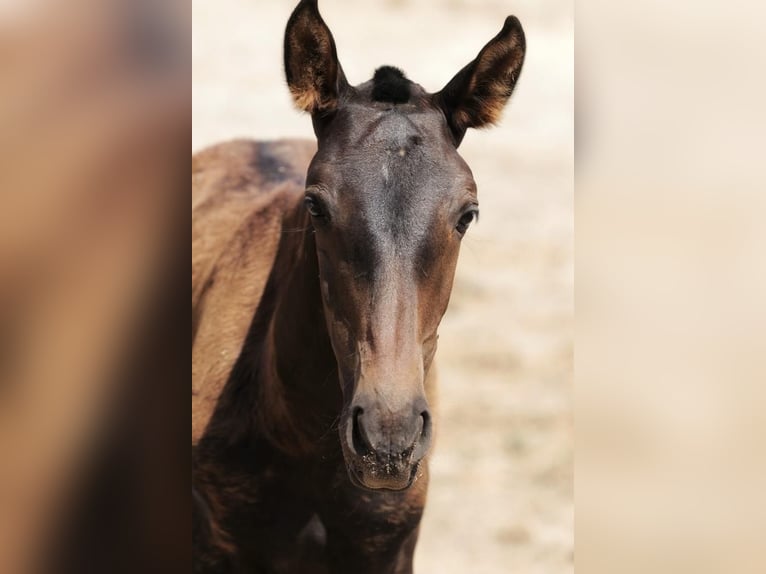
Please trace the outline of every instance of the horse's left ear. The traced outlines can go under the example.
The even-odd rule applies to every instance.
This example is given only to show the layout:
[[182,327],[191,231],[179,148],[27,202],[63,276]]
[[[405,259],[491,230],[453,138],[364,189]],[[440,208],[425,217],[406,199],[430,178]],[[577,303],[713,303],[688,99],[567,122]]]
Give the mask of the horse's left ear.
[[332,34],[320,15],[316,0],[302,0],[295,9],[288,22],[284,42],[285,71],[290,91],[297,107],[312,114],[333,111],[337,106],[340,98],[348,85],[337,57],[336,48]]
[[444,112],[453,135],[456,145],[460,144],[468,128],[477,128],[491,125],[497,122],[505,105],[512,93],[522,68],[526,47],[524,32],[518,19],[514,16],[508,16],[502,29],[481,51],[477,57],[457,74],[441,91],[434,95],[434,99]]

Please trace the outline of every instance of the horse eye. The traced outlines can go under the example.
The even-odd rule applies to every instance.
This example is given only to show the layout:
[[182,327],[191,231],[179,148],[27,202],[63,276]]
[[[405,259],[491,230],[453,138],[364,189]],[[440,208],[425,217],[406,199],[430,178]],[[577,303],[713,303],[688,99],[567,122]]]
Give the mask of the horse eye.
[[304,199],[304,205],[309,213],[313,217],[321,217],[325,214],[320,203],[316,197],[308,195]]
[[456,229],[461,236],[465,234],[468,228],[473,221],[478,218],[478,210],[471,210],[463,214],[456,225]]

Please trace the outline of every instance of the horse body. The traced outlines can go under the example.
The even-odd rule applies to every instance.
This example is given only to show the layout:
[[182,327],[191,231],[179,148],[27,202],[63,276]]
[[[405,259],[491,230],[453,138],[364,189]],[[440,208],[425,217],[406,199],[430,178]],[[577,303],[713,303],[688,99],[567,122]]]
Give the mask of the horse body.
[[[406,492],[361,492],[349,482],[335,428],[343,406],[336,364],[322,316],[312,230],[302,205],[305,173],[316,146],[313,142],[287,141],[268,143],[234,141],[203,151],[193,159],[193,335],[195,390],[193,466],[196,522],[203,522],[194,558],[199,571],[224,571],[247,567],[259,572],[409,572],[416,533],[425,500],[427,467],[423,464],[419,481]],[[241,349],[243,353],[219,351]]]
[[457,150],[467,129],[495,122],[514,88],[524,60],[525,40],[518,19],[508,17],[500,33],[438,93],[432,95],[393,67],[379,68],[371,81],[351,87],[337,58],[333,37],[318,11],[316,0],[302,0],[289,20],[285,36],[285,72],[295,105],[311,114],[317,141],[233,142],[212,147],[193,157],[192,192],[192,391],[193,493],[195,569],[199,572],[410,574],[428,483],[428,456],[432,440],[437,329],[448,305],[461,241],[478,212],[477,188],[470,169]]
[[306,168],[316,148],[312,141],[287,141],[268,143],[235,141],[208,148],[193,157],[192,190],[192,286],[193,410],[192,439],[195,443],[200,438],[241,347],[273,266],[281,238],[283,219],[303,194]]

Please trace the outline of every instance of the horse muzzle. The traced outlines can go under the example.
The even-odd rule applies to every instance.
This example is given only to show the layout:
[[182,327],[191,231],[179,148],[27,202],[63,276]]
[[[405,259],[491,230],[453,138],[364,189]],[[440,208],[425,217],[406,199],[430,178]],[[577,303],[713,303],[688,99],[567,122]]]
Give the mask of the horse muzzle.
[[432,430],[431,417],[424,399],[416,402],[403,412],[394,413],[385,408],[377,408],[373,405],[364,406],[358,404],[352,407],[346,422],[343,440],[345,444],[343,449],[350,480],[356,485],[367,489],[404,490],[410,487],[418,477],[420,464],[430,448]]

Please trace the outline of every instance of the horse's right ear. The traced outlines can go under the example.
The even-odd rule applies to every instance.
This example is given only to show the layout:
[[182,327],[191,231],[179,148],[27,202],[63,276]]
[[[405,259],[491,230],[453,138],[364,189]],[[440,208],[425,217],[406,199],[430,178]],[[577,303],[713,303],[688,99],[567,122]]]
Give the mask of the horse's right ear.
[[316,0],[302,0],[292,14],[288,22],[285,35],[284,48],[285,69],[288,85],[295,104],[300,109],[314,114],[334,111],[342,94],[348,86],[337,57],[336,48],[332,34],[320,15]]

